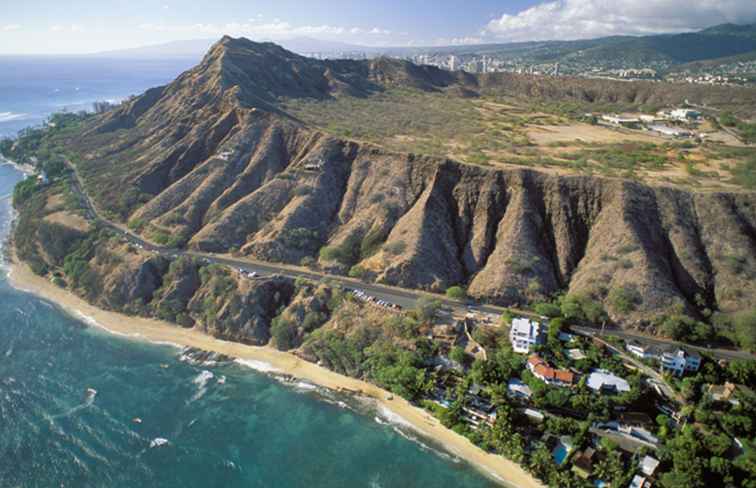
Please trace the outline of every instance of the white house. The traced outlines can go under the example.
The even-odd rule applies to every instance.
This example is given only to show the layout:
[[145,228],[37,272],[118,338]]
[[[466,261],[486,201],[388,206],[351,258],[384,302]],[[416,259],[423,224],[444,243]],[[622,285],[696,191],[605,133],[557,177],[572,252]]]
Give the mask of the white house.
[[658,460],[650,456],[646,455],[641,461],[640,464],[641,470],[643,474],[649,477],[653,477],[660,463]]
[[524,354],[529,353],[534,346],[543,343],[545,339],[545,327],[538,322],[523,318],[514,318],[510,328],[509,338],[514,352]]
[[681,109],[675,109],[670,112],[671,118],[682,121],[696,120],[701,117],[701,113],[695,110],[683,108]]
[[591,372],[587,378],[586,385],[593,390],[601,392],[606,391],[619,392],[617,393],[627,392],[631,390],[629,383],[625,380],[604,370],[598,370],[598,369]]
[[701,362],[701,356],[694,352],[689,352],[679,348],[675,350],[663,352],[660,357],[661,367],[662,371],[669,371],[678,376],[682,376],[686,372],[696,372],[700,368]]
[[529,386],[520,380],[516,378],[511,378],[508,383],[508,394],[514,398],[525,399],[529,399],[532,395],[532,391]]
[[626,344],[626,348],[628,352],[641,359],[659,359],[659,354],[658,349],[653,346],[646,345],[634,340],[632,340]]

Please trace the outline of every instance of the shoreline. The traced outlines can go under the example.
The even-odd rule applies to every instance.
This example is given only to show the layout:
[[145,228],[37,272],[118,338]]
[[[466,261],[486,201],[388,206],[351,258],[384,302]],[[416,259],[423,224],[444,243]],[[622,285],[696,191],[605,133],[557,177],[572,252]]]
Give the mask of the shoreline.
[[[235,358],[236,362],[264,373],[267,367],[273,370],[268,373],[285,374],[337,392],[353,393],[374,401],[377,410],[385,410],[398,417],[412,430],[436,444],[445,451],[463,460],[490,479],[503,486],[514,488],[545,488],[542,484],[517,464],[499,455],[488,453],[473,445],[469,440],[445,427],[428,412],[385,390],[364,381],[344,376],[304,360],[290,353],[279,351],[269,347],[252,346],[218,339],[194,329],[186,329],[160,320],[129,316],[97,308],[70,292],[33,273],[26,263],[20,263],[11,253],[7,262],[7,281],[14,288],[53,302],[65,312],[80,321],[126,339],[195,348],[223,354]],[[263,369],[252,366],[263,363]]]
[[22,173],[27,177],[35,173],[36,169],[32,165],[26,164],[20,164],[1,155],[0,156],[0,165],[8,165],[14,167],[18,171]]

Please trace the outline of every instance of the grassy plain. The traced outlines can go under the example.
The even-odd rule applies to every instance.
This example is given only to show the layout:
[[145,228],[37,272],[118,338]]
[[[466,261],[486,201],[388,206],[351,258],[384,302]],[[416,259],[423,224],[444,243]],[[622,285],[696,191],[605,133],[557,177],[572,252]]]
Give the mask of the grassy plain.
[[336,136],[377,144],[391,151],[446,157],[470,164],[498,167],[529,167],[556,174],[582,174],[635,179],[649,183],[710,190],[756,189],[756,147],[746,147],[726,132],[718,131],[707,121],[700,127],[710,141],[699,143],[689,140],[677,140],[658,136],[646,131],[610,128],[585,121],[582,116],[591,107],[532,104],[522,99],[490,96],[470,98],[442,92],[426,92],[410,89],[389,89],[377,95],[361,98],[342,96],[329,101],[287,100],[284,104],[285,110],[303,122]]

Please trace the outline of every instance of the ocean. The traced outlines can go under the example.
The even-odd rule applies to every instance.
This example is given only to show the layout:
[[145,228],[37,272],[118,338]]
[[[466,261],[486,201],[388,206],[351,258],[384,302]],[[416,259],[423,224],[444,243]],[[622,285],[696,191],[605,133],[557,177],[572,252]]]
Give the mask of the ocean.
[[[261,365],[235,362],[204,363],[191,360],[176,346],[145,343],[114,335],[62,312],[55,305],[9,287],[4,266],[0,281],[0,488],[9,487],[414,487],[487,487],[495,485],[475,469],[416,436],[388,413],[374,411],[370,405],[305,383],[285,383],[259,370]],[[100,77],[93,69],[80,74],[71,68],[66,76],[56,72],[45,78],[49,60],[41,67],[27,60],[25,70],[39,77],[25,80],[0,68],[0,130],[10,134],[31,123],[40,122],[61,103],[82,106],[105,97],[118,99],[173,78],[182,68],[150,64],[143,77],[131,72],[129,82]],[[22,175],[10,165],[0,163],[0,240],[6,240],[12,218],[10,194]],[[28,114],[30,118],[1,121],[3,113]],[[57,88],[69,95],[51,96]],[[15,85],[11,97],[4,89]]]
[[197,60],[184,59],[162,60],[103,59],[75,57],[34,57],[0,56],[0,137],[13,136],[22,128],[41,125],[52,112],[90,110],[95,101],[119,102],[129,95],[141,93],[148,88],[168,83],[180,73],[195,64]]

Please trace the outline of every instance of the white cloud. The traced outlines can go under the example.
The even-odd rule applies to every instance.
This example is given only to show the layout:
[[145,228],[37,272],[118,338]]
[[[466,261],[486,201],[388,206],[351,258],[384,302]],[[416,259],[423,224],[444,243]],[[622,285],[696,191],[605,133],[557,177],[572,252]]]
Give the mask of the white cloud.
[[369,28],[335,26],[331,25],[310,25],[296,26],[276,18],[270,22],[261,22],[259,14],[257,18],[253,18],[241,23],[234,22],[223,24],[167,24],[145,23],[137,27],[142,30],[157,32],[166,32],[183,34],[220,36],[226,34],[234,36],[243,36],[268,39],[281,39],[299,36],[306,36],[336,38],[347,36],[390,36],[391,31],[377,27]]
[[756,21],[756,7],[753,0],[554,0],[544,2],[513,15],[505,14],[489,22],[481,34],[501,40],[516,41],[557,39],[576,39],[625,34],[634,35],[691,31],[726,22],[741,23]]
[[15,31],[21,29],[21,25],[17,24],[6,24],[8,25],[4,25],[0,26],[0,31],[6,32]]
[[51,26],[49,30],[56,33],[76,33],[83,32],[84,28],[81,25],[77,24],[63,25],[57,24]]

